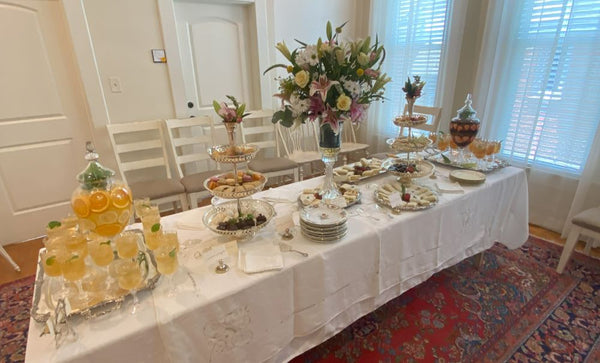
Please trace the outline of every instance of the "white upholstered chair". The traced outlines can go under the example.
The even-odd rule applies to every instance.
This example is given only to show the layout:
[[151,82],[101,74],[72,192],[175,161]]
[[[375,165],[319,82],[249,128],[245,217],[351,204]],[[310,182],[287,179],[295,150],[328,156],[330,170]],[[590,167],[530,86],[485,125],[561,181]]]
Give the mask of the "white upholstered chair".
[[272,124],[271,119],[273,115],[273,110],[259,110],[255,111],[249,111],[249,114],[240,125],[241,134],[243,143],[248,143],[256,145],[260,148],[258,156],[247,164],[249,169],[263,174],[270,179],[276,177],[282,177],[289,176],[291,181],[295,182],[299,180],[299,165],[295,162],[281,155],[279,140],[279,136],[276,130],[276,126]]
[[[557,272],[561,273],[563,272],[575,246],[581,234],[582,235],[588,236],[600,241],[600,207],[595,207],[584,211],[574,216],[571,221],[573,225],[567,239],[557,267]],[[589,254],[591,246],[591,242],[587,242],[585,253]]]
[[108,132],[123,181],[127,183],[132,191],[135,199],[148,198],[154,203],[159,204],[172,203],[175,209],[178,202],[182,210],[188,210],[188,205],[184,187],[177,178],[172,178],[162,126],[162,122],[159,120],[134,122],[107,125]]
[[357,142],[356,133],[358,126],[349,121],[345,122],[344,123],[341,136],[342,140],[341,148],[340,153],[343,159],[343,163],[346,164],[349,160],[349,155],[360,154],[365,157],[368,156],[368,149],[369,145],[367,144]]
[[208,178],[219,173],[221,167],[211,159],[207,151],[211,146],[215,144],[214,137],[214,124],[211,116],[200,116],[184,119],[169,119],[165,120],[169,141],[181,182],[184,186],[190,203],[190,208],[196,208],[200,199],[210,196],[210,192],[204,188],[204,181]]
[[287,158],[299,164],[300,168],[300,180],[304,179],[304,167],[309,167],[309,174],[312,174],[312,163],[321,161],[321,156],[318,145],[318,131],[316,123],[308,121],[300,126],[288,128],[277,124],[277,130],[282,141]]

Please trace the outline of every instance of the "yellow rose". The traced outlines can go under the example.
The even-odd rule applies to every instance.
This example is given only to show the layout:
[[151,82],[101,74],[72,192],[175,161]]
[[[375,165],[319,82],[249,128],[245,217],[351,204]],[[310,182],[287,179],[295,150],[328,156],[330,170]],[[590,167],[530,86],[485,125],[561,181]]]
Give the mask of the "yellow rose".
[[338,97],[336,104],[338,110],[343,111],[347,111],[351,108],[352,99],[344,94],[343,94]]
[[365,71],[361,68],[358,68],[356,72],[359,77],[363,76],[364,72]]
[[303,88],[308,84],[309,80],[309,76],[307,72],[303,70],[300,71],[296,73],[294,78],[295,82],[299,87]]

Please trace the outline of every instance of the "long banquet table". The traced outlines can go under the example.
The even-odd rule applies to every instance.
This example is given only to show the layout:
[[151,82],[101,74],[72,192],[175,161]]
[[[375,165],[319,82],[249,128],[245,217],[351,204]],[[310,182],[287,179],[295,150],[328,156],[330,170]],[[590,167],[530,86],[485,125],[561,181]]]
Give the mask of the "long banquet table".
[[[141,302],[137,314],[131,316],[129,304],[104,316],[89,320],[71,318],[79,339],[56,347],[50,334],[41,336],[43,326],[31,319],[26,354],[27,362],[67,361],[182,362],[283,362],[321,343],[364,315],[427,279],[433,274],[487,249],[497,240],[510,248],[520,247],[528,238],[528,194],[525,171],[509,166],[490,173],[483,185],[464,187],[464,194],[440,194],[439,203],[431,209],[389,216],[374,206],[372,185],[395,178],[391,175],[378,176],[361,184],[362,204],[349,208],[348,233],[342,240],[332,243],[315,243],[304,238],[298,231],[290,242],[294,248],[309,253],[307,258],[295,253],[283,253],[284,269],[248,275],[238,269],[235,246],[228,245],[230,272],[215,275],[213,261],[199,257],[200,247],[224,241],[204,227],[201,220],[205,207],[162,218],[165,228],[177,228],[184,247],[180,253],[181,271],[176,275],[177,293],[174,297],[167,297],[167,284],[160,282],[154,290],[138,293]],[[280,241],[280,233],[298,208],[295,202],[274,203],[277,215],[253,240],[239,243],[247,248],[261,241]],[[294,200],[304,188],[319,186],[321,177],[260,192],[254,198],[268,197]],[[421,184],[447,183],[448,169],[437,166],[437,179],[420,179]]]

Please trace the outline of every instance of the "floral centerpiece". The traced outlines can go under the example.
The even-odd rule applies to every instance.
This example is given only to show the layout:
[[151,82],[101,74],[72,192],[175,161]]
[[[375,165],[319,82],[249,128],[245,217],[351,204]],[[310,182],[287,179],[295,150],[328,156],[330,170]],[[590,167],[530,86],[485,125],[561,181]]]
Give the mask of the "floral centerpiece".
[[249,113],[244,113],[246,105],[244,104],[239,104],[235,97],[228,95],[226,96],[232,103],[234,107],[230,107],[224,102],[219,102],[213,99],[213,107],[215,111],[222,119],[226,123],[230,122],[241,123],[245,116],[249,115]]
[[[417,98],[421,97],[421,93],[424,86],[425,86],[426,82],[422,81],[419,75],[412,76],[414,80],[412,83],[409,76],[405,84],[405,86],[401,89],[405,92],[406,96],[408,116],[408,120],[418,121],[426,118],[422,115],[418,115],[413,118],[413,109]],[[406,119],[406,116],[402,117]]]
[[240,104],[234,96],[227,95],[226,97],[232,102],[233,106],[232,108],[224,102],[219,102],[213,99],[213,107],[215,111],[221,118],[225,126],[227,132],[229,144],[230,145],[229,150],[230,155],[237,155],[243,153],[241,149],[235,145],[235,129],[237,124],[242,122],[244,117],[248,116],[250,113],[244,113],[246,106],[244,103]]
[[[339,38],[345,23],[333,30],[329,21],[326,28],[326,40],[319,38],[315,44],[309,44],[298,41],[299,47],[290,52],[285,43],[278,43],[276,47],[291,64],[276,64],[268,68],[265,72],[277,68],[287,69],[288,75],[279,79],[279,93],[274,95],[282,99],[282,109],[274,113],[272,121],[286,127],[297,126],[308,121],[319,122],[320,128],[319,143],[326,167],[326,177],[330,174],[330,169],[335,161],[341,145],[340,138],[341,125],[346,121],[359,122],[364,120],[370,103],[384,99],[385,86],[391,79],[380,70],[385,57],[385,49],[376,39],[373,44],[370,37],[356,41],[343,41]],[[325,185],[325,190],[331,190]]]

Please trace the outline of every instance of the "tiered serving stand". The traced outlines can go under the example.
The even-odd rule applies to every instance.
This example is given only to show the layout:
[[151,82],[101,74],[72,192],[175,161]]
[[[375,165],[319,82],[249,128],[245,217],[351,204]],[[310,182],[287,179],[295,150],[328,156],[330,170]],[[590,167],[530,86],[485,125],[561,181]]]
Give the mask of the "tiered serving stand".
[[[261,191],[266,183],[267,179],[263,174],[262,179],[260,183],[253,188],[241,191],[223,191],[219,191],[208,188],[210,178],[205,181],[204,186],[212,195],[220,198],[232,200],[214,206],[204,215],[203,222],[210,230],[218,234],[231,237],[238,239],[246,239],[251,238],[261,229],[266,226],[275,215],[275,211],[272,205],[265,201],[252,199],[242,199]],[[256,145],[248,144],[235,145],[235,125],[237,124],[225,122],[229,140],[229,145],[219,145],[211,147],[208,151],[209,155],[215,162],[228,164],[232,164],[235,183],[234,187],[240,186],[238,175],[238,164],[246,162],[254,159],[259,149]],[[225,221],[229,218],[238,218],[250,215],[252,215],[256,224],[248,228],[232,230],[220,229],[217,228],[219,222]],[[263,215],[267,220],[259,224],[257,224],[256,216]]]
[[[413,179],[423,178],[431,175],[434,171],[435,167],[431,162],[419,158],[411,157],[411,152],[416,154],[431,146],[432,140],[423,137],[415,138],[412,134],[412,127],[426,123],[427,120],[425,116],[418,114],[414,114],[411,116],[405,115],[396,117],[393,122],[396,126],[401,127],[398,138],[386,140],[391,149],[398,154],[406,154],[406,157],[390,158],[383,163],[382,167],[398,177],[398,181],[408,189],[416,187],[413,183]],[[375,193],[375,199],[377,203],[385,206],[390,207],[389,203],[381,199],[377,191]],[[415,208],[409,207],[398,207],[392,209],[399,210],[416,210]],[[408,131],[407,135],[403,136],[405,127]],[[418,186],[422,189],[430,189],[424,186]]]

